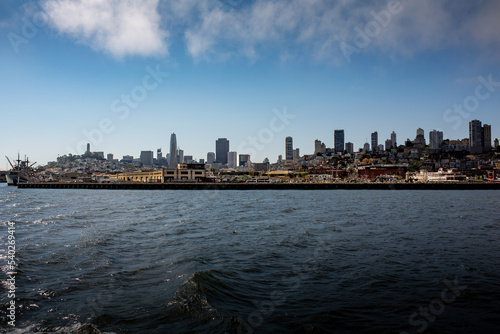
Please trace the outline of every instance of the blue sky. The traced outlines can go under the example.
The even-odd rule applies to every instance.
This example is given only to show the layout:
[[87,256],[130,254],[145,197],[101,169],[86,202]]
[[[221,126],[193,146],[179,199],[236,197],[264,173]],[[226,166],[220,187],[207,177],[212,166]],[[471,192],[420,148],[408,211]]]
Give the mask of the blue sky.
[[[91,142],[93,151],[112,153],[119,158],[127,154],[138,157],[141,150],[168,151],[170,134],[175,131],[180,148],[198,159],[215,150],[215,140],[222,136],[230,139],[230,149],[242,153],[251,153],[253,162],[268,158],[274,162],[284,151],[285,136],[291,136],[302,154],[313,154],[315,138],[333,147],[333,129],[345,129],[346,141],[353,142],[356,150],[377,130],[381,144],[396,130],[399,143],[414,136],[419,126],[427,133],[434,129],[443,130],[445,138],[456,139],[468,137],[468,122],[475,118],[492,125],[492,137],[500,137],[500,34],[500,2],[493,0],[463,1],[450,0],[392,1],[278,0],[268,1],[210,0],[205,1],[129,0],[48,0],[39,2],[6,0],[0,3],[0,109],[3,125],[0,134],[0,154],[14,157],[19,152],[42,164],[68,153],[81,153],[82,143]],[[283,122],[277,115],[288,115]]]

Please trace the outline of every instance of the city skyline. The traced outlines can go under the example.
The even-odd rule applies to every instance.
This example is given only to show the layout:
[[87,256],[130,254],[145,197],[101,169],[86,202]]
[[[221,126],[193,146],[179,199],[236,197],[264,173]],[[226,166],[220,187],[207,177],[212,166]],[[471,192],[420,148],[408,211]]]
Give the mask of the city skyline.
[[[320,140],[314,140],[312,153],[307,151],[300,156],[300,148],[293,145],[293,136],[286,136],[282,154],[279,154],[276,159],[267,157],[263,159],[273,162],[278,161],[284,156],[284,160],[292,160],[305,155],[315,155],[319,153],[325,154],[328,148],[332,152],[328,154],[366,152],[375,153],[405,145],[408,140],[414,143],[428,146],[429,150],[434,153],[440,151],[441,145],[444,140],[469,140],[471,154],[481,154],[497,147],[498,138],[491,138],[491,125],[483,123],[479,120],[471,120],[469,124],[469,133],[467,137],[454,139],[445,137],[443,132],[434,129],[428,132],[428,142],[425,136],[426,131],[421,128],[416,128],[416,135],[414,139],[408,138],[397,145],[397,133],[392,131],[389,138],[385,140],[385,144],[379,144],[378,131],[371,133],[371,142],[367,142],[356,148],[353,143],[346,141],[343,152],[338,152],[337,141],[344,141],[344,129],[334,130],[333,146],[328,146]],[[170,137],[170,150],[177,152],[173,161],[171,153],[167,154],[166,165],[171,169],[179,163],[183,163],[191,161],[202,161],[209,164],[218,163],[229,168],[235,168],[242,165],[242,155],[245,162],[250,161],[254,163],[262,162],[252,158],[250,154],[243,152],[229,151],[230,140],[226,138],[218,138],[214,144],[215,152],[209,151],[202,157],[197,157],[192,155],[184,156],[184,151],[177,146],[176,134],[172,133]],[[153,165],[153,159],[158,161],[163,156],[159,147],[156,159],[153,154],[154,150],[141,151],[139,157],[132,155],[123,155],[123,161],[133,157],[145,165]],[[113,159],[114,153],[91,150],[91,143],[86,143],[86,153],[96,153],[103,158],[107,153],[107,160]],[[145,154],[147,154],[149,163],[143,163]],[[226,160],[219,161],[223,155]],[[219,158],[215,157],[218,151]],[[184,160],[189,157],[188,161]]]
[[[12,157],[20,153],[41,164],[54,160],[59,155],[85,153],[87,143],[91,142],[93,150],[112,153],[116,157],[164,147],[164,153],[169,152],[169,134],[175,132],[183,150],[198,159],[215,150],[214,141],[222,136],[231,140],[231,151],[251,155],[252,160],[274,159],[284,154],[283,143],[286,136],[293,136],[293,146],[303,154],[313,153],[315,138],[333,148],[334,129],[345,130],[344,143],[353,143],[356,152],[376,130],[379,144],[383,144],[395,130],[400,144],[414,138],[415,128],[442,131],[449,140],[467,138],[470,120],[478,119],[492,127],[491,140],[500,137],[500,70],[499,63],[500,37],[486,32],[500,29],[495,14],[500,12],[500,4],[492,0],[462,4],[451,2],[401,2],[397,9],[383,1],[353,2],[348,5],[339,1],[319,1],[312,5],[306,2],[274,0],[268,5],[261,1],[239,2],[209,1],[202,5],[190,2],[177,5],[170,1],[116,2],[113,6],[93,7],[84,2],[47,0],[36,3],[29,1],[5,1],[0,4],[0,66],[4,79],[1,83],[3,128],[0,134],[1,154]],[[108,15],[109,23],[83,20],[97,12]],[[220,21],[209,21],[208,17],[222,17]],[[427,22],[412,26],[404,22]]]

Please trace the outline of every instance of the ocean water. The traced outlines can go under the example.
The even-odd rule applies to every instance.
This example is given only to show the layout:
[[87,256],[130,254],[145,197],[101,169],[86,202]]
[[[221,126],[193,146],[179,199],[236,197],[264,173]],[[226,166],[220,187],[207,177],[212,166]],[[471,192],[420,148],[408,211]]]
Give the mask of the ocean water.
[[[500,328],[500,191],[488,191],[151,191],[20,189],[0,185],[0,281],[0,331],[18,333],[346,333],[498,333]],[[7,243],[9,223],[15,223],[17,269],[16,282],[16,327],[8,325]]]

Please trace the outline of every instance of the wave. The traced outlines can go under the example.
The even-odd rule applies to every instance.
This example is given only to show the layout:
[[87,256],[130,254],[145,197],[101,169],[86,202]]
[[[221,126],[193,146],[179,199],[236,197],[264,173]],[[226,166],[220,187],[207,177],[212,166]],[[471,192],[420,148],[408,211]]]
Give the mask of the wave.
[[77,323],[69,326],[57,327],[44,327],[43,325],[31,324],[27,326],[23,327],[18,327],[12,330],[7,330],[6,333],[13,334],[43,333],[66,334],[115,334],[112,332],[103,332],[98,329],[95,325],[87,323]]

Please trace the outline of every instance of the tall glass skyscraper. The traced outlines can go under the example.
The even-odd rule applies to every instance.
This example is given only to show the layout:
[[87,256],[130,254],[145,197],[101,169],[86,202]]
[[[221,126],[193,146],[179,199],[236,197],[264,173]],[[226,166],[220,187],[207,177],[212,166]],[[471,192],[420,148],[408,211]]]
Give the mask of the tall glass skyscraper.
[[344,135],[344,130],[334,130],[334,145],[335,153],[343,153],[345,144],[344,143],[345,138]]
[[230,141],[226,139],[228,138],[219,138],[216,142],[216,161],[224,165],[228,163],[229,142]]
[[177,145],[176,134],[174,133],[171,134],[170,147],[170,155],[169,168],[177,168],[177,162],[178,164],[177,157]]

